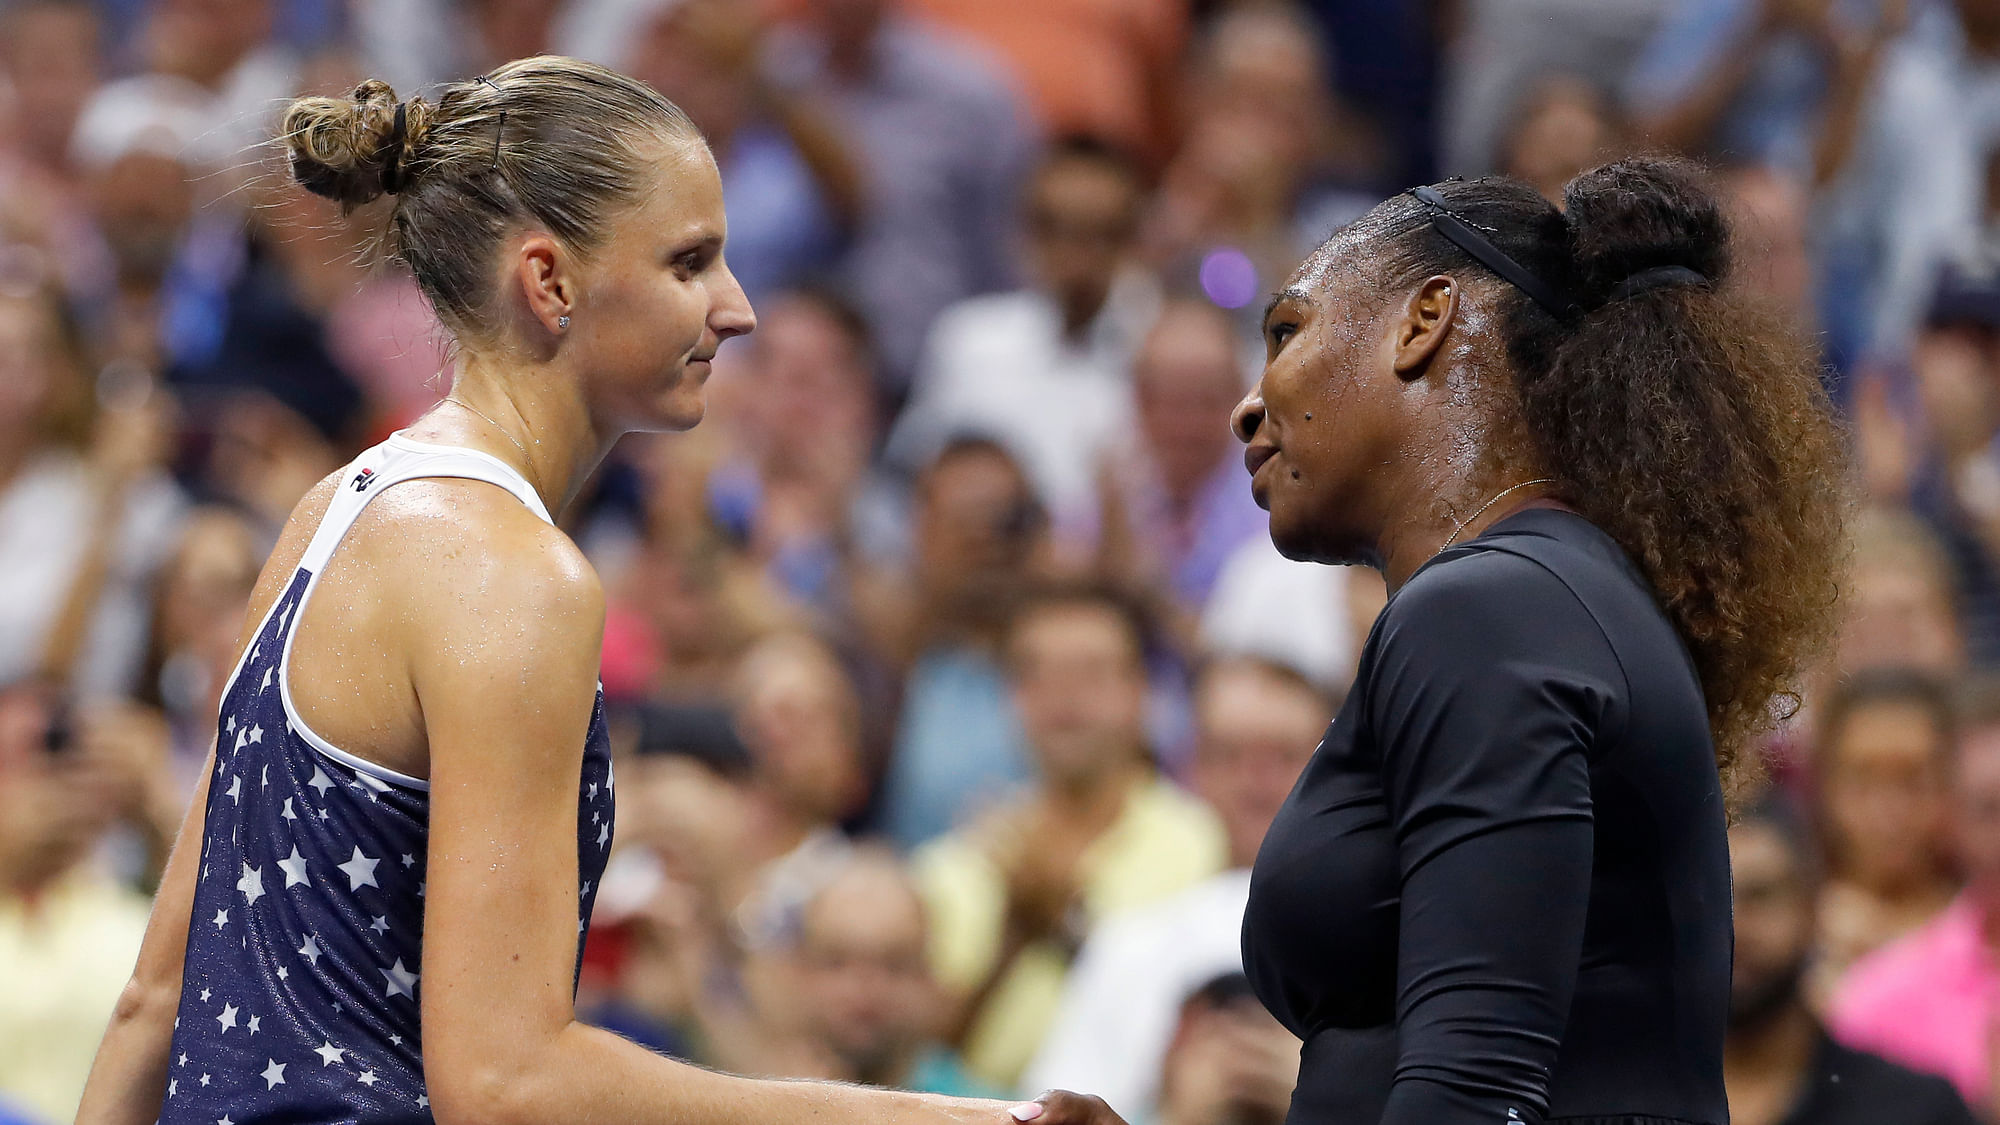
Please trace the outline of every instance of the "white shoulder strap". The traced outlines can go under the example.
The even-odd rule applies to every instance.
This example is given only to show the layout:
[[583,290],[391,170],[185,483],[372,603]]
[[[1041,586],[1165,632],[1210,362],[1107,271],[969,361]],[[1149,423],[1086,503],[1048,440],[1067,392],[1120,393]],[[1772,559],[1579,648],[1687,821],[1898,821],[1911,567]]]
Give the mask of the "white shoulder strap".
[[515,469],[490,454],[466,448],[410,440],[399,432],[354,459],[346,468],[343,479],[299,565],[317,575],[368,502],[391,485],[408,479],[446,477],[483,480],[508,490],[545,522],[554,522],[539,495]]

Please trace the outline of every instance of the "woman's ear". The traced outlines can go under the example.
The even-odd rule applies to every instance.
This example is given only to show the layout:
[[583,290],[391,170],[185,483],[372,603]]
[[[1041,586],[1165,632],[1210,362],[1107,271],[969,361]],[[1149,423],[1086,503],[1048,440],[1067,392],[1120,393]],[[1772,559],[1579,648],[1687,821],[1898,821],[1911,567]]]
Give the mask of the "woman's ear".
[[517,252],[517,276],[529,313],[551,333],[558,332],[557,319],[571,312],[576,299],[575,282],[569,271],[570,260],[556,241],[545,234],[534,234],[523,240]]
[[1392,353],[1392,368],[1399,378],[1411,380],[1421,377],[1446,337],[1455,318],[1459,287],[1452,277],[1435,274],[1426,280],[1410,295],[1400,316],[1393,326]]

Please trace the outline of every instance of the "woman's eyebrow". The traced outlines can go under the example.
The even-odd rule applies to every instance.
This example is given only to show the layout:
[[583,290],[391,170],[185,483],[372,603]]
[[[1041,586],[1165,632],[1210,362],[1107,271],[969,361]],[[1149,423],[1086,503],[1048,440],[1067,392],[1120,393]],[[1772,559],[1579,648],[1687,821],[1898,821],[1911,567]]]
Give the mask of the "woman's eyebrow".
[[1260,322],[1260,326],[1268,324],[1270,318],[1277,306],[1287,300],[1304,301],[1307,297],[1305,290],[1298,286],[1290,286],[1273,294],[1265,306]]

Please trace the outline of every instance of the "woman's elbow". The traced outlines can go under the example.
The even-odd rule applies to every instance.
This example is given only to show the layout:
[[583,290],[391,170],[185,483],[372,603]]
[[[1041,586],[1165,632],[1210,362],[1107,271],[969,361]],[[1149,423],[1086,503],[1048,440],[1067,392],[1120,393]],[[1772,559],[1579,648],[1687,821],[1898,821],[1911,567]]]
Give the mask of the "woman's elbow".
[[540,1125],[552,1119],[548,1095],[553,1084],[546,1079],[547,1068],[525,1060],[497,1058],[440,1066],[426,1058],[425,1078],[432,1116],[439,1125]]
[[135,1026],[153,1022],[172,1021],[178,1009],[179,997],[179,981],[171,983],[148,981],[135,974],[122,988],[115,1002],[110,1021],[113,1026]]

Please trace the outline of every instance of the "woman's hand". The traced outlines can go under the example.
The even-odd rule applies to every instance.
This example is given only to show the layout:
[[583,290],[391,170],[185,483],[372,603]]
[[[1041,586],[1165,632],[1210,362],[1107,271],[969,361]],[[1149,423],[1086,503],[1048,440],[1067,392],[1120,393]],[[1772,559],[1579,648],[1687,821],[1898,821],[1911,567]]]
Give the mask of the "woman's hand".
[[1014,1106],[1009,1112],[1015,1121],[1037,1125],[1127,1125],[1124,1121],[1102,1098],[1066,1091],[1056,1090],[1043,1093],[1033,1101]]

